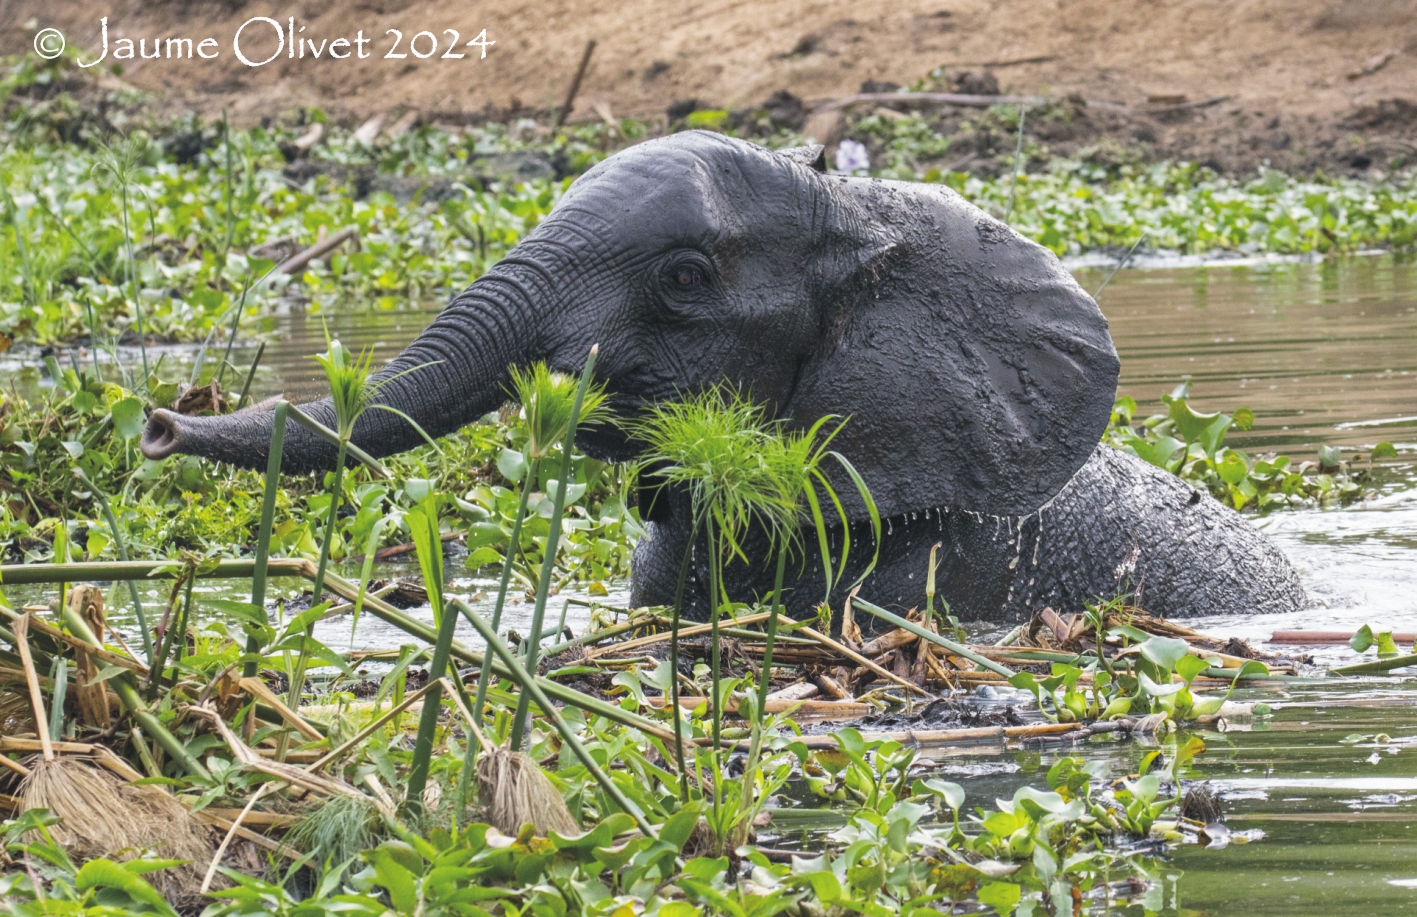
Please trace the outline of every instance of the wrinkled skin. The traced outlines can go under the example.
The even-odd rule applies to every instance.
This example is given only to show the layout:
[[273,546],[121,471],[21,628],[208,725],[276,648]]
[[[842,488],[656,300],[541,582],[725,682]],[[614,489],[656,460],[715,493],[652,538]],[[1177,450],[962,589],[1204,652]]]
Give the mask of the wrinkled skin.
[[[962,618],[1015,619],[1046,605],[1072,612],[1094,598],[1139,589],[1147,610],[1167,615],[1293,610],[1305,601],[1285,558],[1242,517],[1143,461],[1098,445],[1113,399],[1119,363],[1102,314],[1051,254],[939,187],[821,174],[818,148],[776,153],[716,134],[691,132],[645,143],[611,157],[578,179],[552,214],[508,256],[454,300],[381,377],[421,367],[384,385],[378,399],[401,409],[436,437],[473,421],[504,401],[509,367],[543,359],[555,369],[576,373],[593,343],[601,346],[595,374],[609,385],[612,409],[621,416],[705,386],[731,382],[798,429],[830,414],[848,419],[834,443],[863,475],[886,522],[878,563],[860,594],[890,608],[922,605],[929,546],[942,544],[938,592]],[[226,418],[189,418],[155,411],[142,441],[149,458],[181,452],[262,468],[273,423],[270,410],[249,410]],[[634,557],[633,594],[638,603],[670,602],[688,535],[688,502],[672,493],[645,505],[649,528]],[[411,448],[422,439],[390,411],[370,411],[355,427],[355,442],[378,457]],[[824,598],[820,559],[811,547],[790,566],[788,607],[802,612]],[[291,424],[282,461],[289,472],[329,468],[335,449]],[[757,537],[753,563],[732,563],[725,578],[735,600],[766,593],[772,572]],[[836,480],[855,533],[851,580],[871,554],[867,511],[846,478]],[[639,450],[615,425],[581,435],[581,448],[604,460],[630,460]],[[704,610],[702,552],[698,552],[689,606]],[[306,409],[333,427],[328,398]]]

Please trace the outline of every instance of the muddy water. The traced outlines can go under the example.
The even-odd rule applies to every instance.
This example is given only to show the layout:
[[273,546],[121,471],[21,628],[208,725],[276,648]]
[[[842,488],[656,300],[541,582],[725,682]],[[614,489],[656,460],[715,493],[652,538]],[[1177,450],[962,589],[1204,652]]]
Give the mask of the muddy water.
[[[1135,398],[1143,415],[1162,409],[1158,398],[1189,379],[1195,404],[1204,411],[1252,407],[1258,419],[1252,432],[1231,434],[1233,444],[1257,453],[1279,449],[1302,459],[1322,444],[1364,448],[1383,440],[1398,443],[1409,463],[1417,450],[1417,259],[1388,256],[1365,256],[1318,263],[1259,263],[1125,269],[1112,278],[1099,297],[1123,361],[1120,391]],[[1382,475],[1383,494],[1358,508],[1281,512],[1258,520],[1298,566],[1317,607],[1286,621],[1226,618],[1225,627],[1249,637],[1264,636],[1277,626],[1343,627],[1380,620],[1417,630],[1417,489],[1409,468],[1397,468]],[[387,311],[354,308],[321,318],[293,310],[275,320],[263,371],[255,386],[260,396],[281,391],[300,397],[318,397],[323,384],[310,354],[323,348],[323,321],[350,346],[373,345],[381,359],[393,356],[434,315],[433,309]],[[1104,268],[1080,268],[1075,272],[1085,289],[1096,290],[1111,272]]]
[[[1382,473],[1380,496],[1357,507],[1281,511],[1255,520],[1283,547],[1300,572],[1315,606],[1293,616],[1221,616],[1195,622],[1202,630],[1264,642],[1275,629],[1354,629],[1365,623],[1396,630],[1417,630],[1417,352],[1417,261],[1379,255],[1318,264],[1254,264],[1123,270],[1099,297],[1122,358],[1121,388],[1149,413],[1180,380],[1190,379],[1194,402],[1204,411],[1249,406],[1258,418],[1255,429],[1232,442],[1253,452],[1281,450],[1302,458],[1324,443],[1365,449],[1383,439],[1398,444],[1403,461]],[[1232,830],[1253,836],[1219,851],[1184,845],[1159,867],[1165,915],[1368,915],[1417,912],[1417,716],[1417,681],[1370,679],[1239,692],[1275,705],[1274,718],[1227,731],[1202,733],[1209,749],[1193,763],[1189,778],[1210,780],[1219,792]],[[256,393],[316,397],[322,392],[316,366],[307,356],[323,348],[322,319],[295,310],[275,320]],[[957,750],[939,763],[942,776],[965,784],[971,805],[1009,797],[1020,783],[1042,784],[1042,775],[1020,768],[1011,749]],[[331,330],[352,346],[374,345],[381,359],[394,355],[434,314],[432,310],[376,311],[353,309],[327,316]],[[333,648],[390,648],[407,640],[401,633],[366,615],[352,638],[348,619],[324,622],[316,634]],[[1145,750],[1134,743],[1103,742],[1067,752],[1106,759],[1116,777],[1132,772]],[[486,608],[494,582],[470,579],[452,559],[449,588]],[[525,634],[532,605],[521,600],[508,607],[504,623]],[[229,597],[247,584],[202,582],[201,593]],[[1315,650],[1318,662],[1352,661],[1346,646]],[[1086,289],[1097,289],[1107,271],[1088,268],[1077,272]],[[588,619],[586,607],[571,605],[565,619],[578,632]],[[554,625],[570,592],[554,598],[547,618]],[[379,575],[417,574],[416,565],[390,566]],[[150,588],[146,603],[160,608],[162,590]],[[272,584],[288,595],[303,583]],[[782,836],[790,844],[790,818],[783,817]],[[600,600],[620,605],[623,589]],[[1379,747],[1371,738],[1380,732],[1392,739]],[[477,643],[464,626],[458,637]]]

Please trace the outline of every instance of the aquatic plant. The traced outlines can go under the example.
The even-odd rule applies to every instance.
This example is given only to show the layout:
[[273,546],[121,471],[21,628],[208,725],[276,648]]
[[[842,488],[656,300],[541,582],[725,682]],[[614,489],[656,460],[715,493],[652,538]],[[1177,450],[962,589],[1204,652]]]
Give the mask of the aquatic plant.
[[1167,411],[1136,421],[1137,403],[1128,395],[1116,400],[1103,441],[1177,475],[1241,510],[1251,506],[1263,509],[1310,503],[1325,505],[1346,503],[1365,497],[1373,491],[1367,485],[1372,460],[1397,456],[1392,443],[1380,442],[1373,449],[1368,468],[1356,467],[1338,449],[1321,445],[1317,462],[1298,463],[1283,455],[1252,457],[1242,450],[1224,445],[1230,430],[1249,431],[1256,418],[1250,408],[1240,407],[1231,414],[1196,412],[1189,400],[1189,382],[1183,382],[1161,399]]
[[[553,372],[542,362],[525,368],[511,367],[512,395],[521,406],[521,415],[525,425],[525,445],[519,452],[503,448],[498,465],[508,477],[521,483],[521,492],[511,516],[500,580],[492,614],[491,627],[495,633],[499,627],[517,557],[523,546],[522,531],[528,517],[529,500],[541,475],[541,465],[559,444],[566,450],[559,477],[557,494],[563,498],[571,492],[569,466],[570,453],[575,429],[600,423],[605,417],[605,386],[591,383],[589,371],[582,372],[586,386],[563,374]],[[490,669],[484,667],[480,673],[473,709],[475,717],[482,717],[490,679]],[[554,562],[557,553],[550,538],[551,527],[548,523],[543,565]],[[473,745],[471,741],[463,778],[463,793],[471,770]],[[494,537],[503,534],[500,527],[484,522],[484,526],[494,529]],[[490,549],[485,535],[480,533],[479,542],[484,550]],[[480,516],[485,520],[491,516],[484,510]]]
[[[0,331],[22,342],[48,344],[113,339],[141,323],[143,336],[200,342],[221,322],[268,314],[278,301],[304,300],[313,312],[330,307],[394,309],[453,294],[481,275],[551,211],[568,181],[511,178],[484,188],[469,178],[477,159],[495,153],[554,159],[574,175],[620,147],[661,130],[658,125],[622,119],[614,129],[604,124],[570,126],[549,135],[493,122],[456,133],[425,127],[370,148],[311,109],[306,117],[323,124],[323,136],[305,162],[313,176],[294,188],[284,177],[286,150],[309,125],[287,121],[244,131],[191,118],[152,118],[104,153],[105,133],[40,130],[45,103],[30,102],[31,116],[0,123],[0,219],[0,260],[22,268],[0,277]],[[1399,170],[1380,180],[1289,176],[1271,170],[1249,179],[1224,179],[1193,163],[1124,164],[1115,168],[1053,157],[1026,137],[1018,144],[1018,109],[982,113],[947,135],[932,117],[866,115],[848,124],[849,142],[869,145],[876,176],[942,183],[1061,255],[1129,248],[1144,239],[1150,248],[1190,253],[1223,250],[1257,253],[1343,252],[1376,247],[1407,249],[1417,243],[1417,176]],[[231,279],[258,270],[261,252],[307,248],[348,226],[356,229],[357,247],[332,251],[290,275],[277,273],[233,313],[240,292]],[[995,136],[1008,174],[1000,178],[968,173],[950,145]],[[707,125],[776,148],[802,139],[751,120]],[[72,86],[94,78],[62,59],[48,78]],[[33,61],[21,60],[8,80],[36,79]],[[195,138],[201,142],[195,153],[177,153]],[[1042,160],[1042,169],[1006,168]],[[148,219],[134,219],[138,200]],[[107,157],[119,172],[100,165]]]

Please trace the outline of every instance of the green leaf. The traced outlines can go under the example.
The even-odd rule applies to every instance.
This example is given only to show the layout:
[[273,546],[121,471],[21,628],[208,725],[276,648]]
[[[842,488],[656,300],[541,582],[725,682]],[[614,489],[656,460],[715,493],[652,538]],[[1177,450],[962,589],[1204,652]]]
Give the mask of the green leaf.
[[1224,459],[1216,465],[1216,471],[1225,482],[1233,486],[1237,486],[1248,477],[1249,470],[1245,462],[1235,450],[1227,450]]
[[1371,627],[1365,623],[1350,639],[1349,644],[1353,652],[1364,653],[1374,644],[1374,636]]
[[1209,662],[1197,656],[1187,655],[1177,662],[1174,670],[1188,685],[1203,671],[1210,666]]
[[982,903],[992,908],[1001,917],[1011,917],[1021,899],[1021,889],[1018,885],[1007,882],[992,882],[981,887],[976,894],[977,899]]
[[1172,671],[1179,660],[1188,654],[1189,646],[1185,641],[1177,638],[1169,638],[1154,636],[1149,639],[1140,646],[1140,654],[1166,671]]
[[1218,413],[1198,413],[1192,410],[1185,396],[1178,397],[1174,395],[1162,397],[1169,407],[1168,415],[1177,430],[1188,443],[1200,440],[1210,426],[1224,419],[1224,424],[1228,427],[1229,419]]
[[134,872],[110,860],[100,858],[85,863],[75,877],[75,890],[86,891],[99,888],[108,888],[121,891],[134,900],[147,905],[166,917],[177,917],[177,913],[154,888]]
[[831,904],[841,899],[843,895],[840,882],[834,874],[827,870],[815,870],[804,874],[802,878],[810,885],[817,900],[822,904]]
[[1141,690],[1152,697],[1168,697],[1176,694],[1186,687],[1183,683],[1178,682],[1166,684],[1159,684],[1143,672],[1138,675]]
[[1253,428],[1255,421],[1255,416],[1253,410],[1248,407],[1240,407],[1233,412],[1233,423],[1236,429],[1243,431],[1248,431]]
[[130,440],[142,434],[146,419],[143,403],[136,397],[128,396],[113,403],[110,409],[115,431],[125,440]]
[[1319,445],[1317,452],[1320,466],[1324,468],[1336,468],[1342,464],[1342,450],[1338,447],[1333,447],[1326,445]]
[[1398,453],[1393,443],[1385,441],[1375,445],[1372,451],[1371,456],[1374,460],[1386,458],[1393,458],[1397,457]]
[[937,778],[931,778],[926,780],[916,779],[912,787],[912,793],[916,796],[932,795],[941,799],[949,809],[958,811],[963,804],[966,796],[965,791],[960,785]]
[[[503,448],[496,462],[497,467],[504,477],[513,482],[520,482],[526,473],[527,463],[525,457],[521,452],[507,448]],[[535,486],[534,481],[530,486]]]
[[682,849],[692,835],[701,815],[700,807],[692,805],[682,807],[663,824],[660,829],[660,840],[673,845],[676,850]]
[[395,857],[391,848],[398,842],[387,842],[364,856],[375,871],[374,883],[388,890],[391,904],[401,913],[412,914],[418,904],[417,884],[413,873]]

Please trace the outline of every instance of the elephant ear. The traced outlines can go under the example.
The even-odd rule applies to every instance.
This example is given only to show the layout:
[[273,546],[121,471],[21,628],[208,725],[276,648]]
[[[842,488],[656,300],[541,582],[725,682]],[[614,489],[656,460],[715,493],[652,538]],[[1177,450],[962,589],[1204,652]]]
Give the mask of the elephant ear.
[[[1120,364],[1102,313],[1051,252],[1022,237],[948,190],[913,184],[844,178],[827,180],[834,199],[827,263],[821,268],[822,344],[803,366],[787,408],[794,426],[806,427],[828,413],[848,418],[832,444],[861,472],[883,517],[944,507],[1005,517],[1031,514],[1058,493],[1096,448],[1110,416]],[[849,481],[834,482],[853,519],[866,514]]]
[[817,144],[783,149],[775,151],[780,155],[823,174],[827,171],[827,165],[824,146]]

